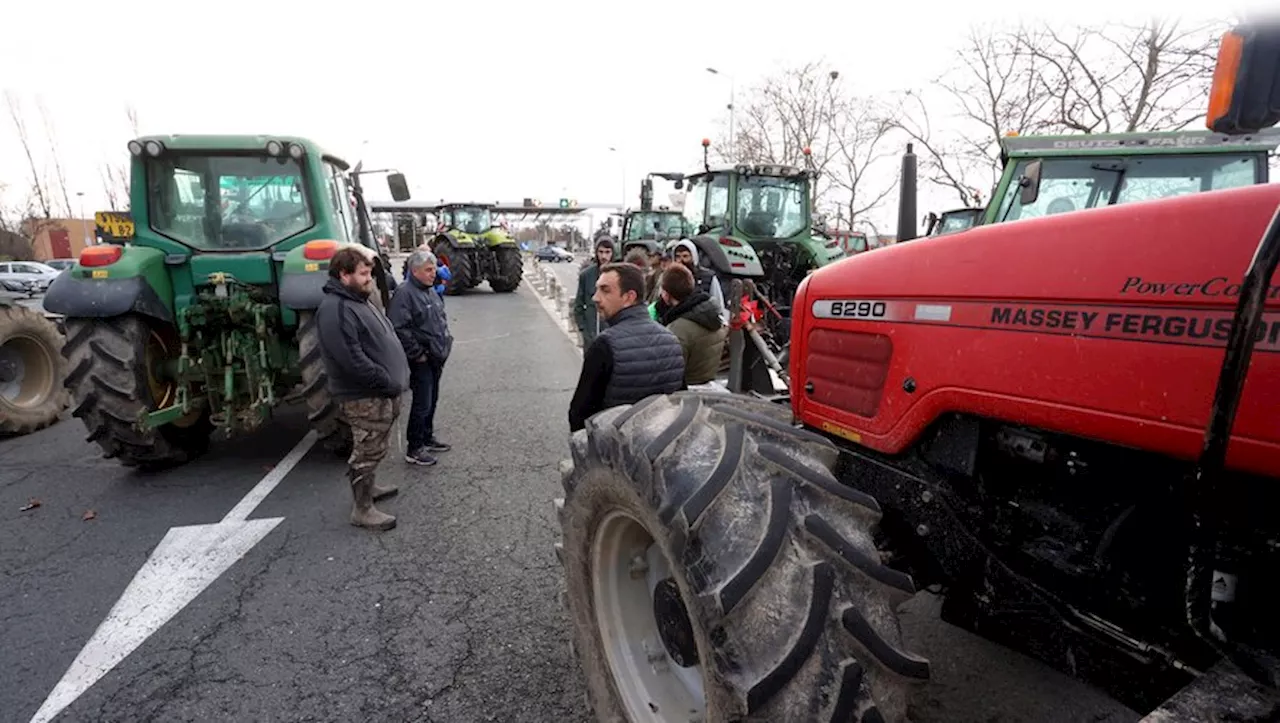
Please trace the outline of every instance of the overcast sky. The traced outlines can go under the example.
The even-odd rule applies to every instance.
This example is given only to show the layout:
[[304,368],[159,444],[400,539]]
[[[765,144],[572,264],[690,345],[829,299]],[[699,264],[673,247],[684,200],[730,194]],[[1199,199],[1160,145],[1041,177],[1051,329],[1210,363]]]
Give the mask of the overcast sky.
[[[36,100],[42,98],[54,124],[73,205],[82,190],[86,215],[106,206],[98,169],[107,158],[123,159],[131,135],[124,109],[127,102],[137,107],[142,133],[289,133],[311,137],[354,163],[362,157],[368,167],[396,166],[407,174],[415,198],[554,199],[564,195],[591,202],[618,202],[625,177],[629,202],[634,204],[640,177],[652,170],[692,170],[700,157],[699,141],[727,119],[728,81],[703,70],[714,65],[745,88],[782,66],[820,59],[833,64],[857,92],[868,94],[922,86],[948,66],[967,26],[1007,18],[1020,4],[1006,0],[926,3],[697,2],[665,0],[604,4],[566,0],[538,2],[271,2],[166,3],[135,0],[98,4],[60,1],[12,2],[4,9],[5,41],[0,47],[0,86],[20,94],[41,164],[48,161]],[[1122,17],[1114,0],[1073,0],[1069,3],[1027,3],[1026,15],[1098,23],[1110,18],[1140,19],[1146,12],[1202,17],[1264,4],[1129,0]],[[29,187],[28,169],[7,110],[0,108],[0,183],[7,184],[6,206],[21,198]],[[954,207],[953,195],[922,192],[920,211]],[[896,192],[874,216],[881,229],[894,227]],[[371,196],[390,197],[383,183],[375,182]]]

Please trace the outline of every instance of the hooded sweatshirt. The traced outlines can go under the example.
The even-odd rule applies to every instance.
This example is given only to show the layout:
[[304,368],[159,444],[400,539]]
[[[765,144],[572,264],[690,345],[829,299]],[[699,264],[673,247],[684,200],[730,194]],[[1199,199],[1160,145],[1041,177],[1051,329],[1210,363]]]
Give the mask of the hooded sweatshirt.
[[603,328],[592,298],[595,292],[595,286],[600,274],[601,265],[597,262],[596,251],[605,245],[613,250],[615,256],[611,260],[616,262],[617,247],[608,235],[600,235],[596,240],[593,249],[592,257],[588,259],[579,274],[575,296],[571,309],[572,314],[581,337],[583,348],[587,348]]
[[728,329],[721,319],[716,305],[706,292],[695,290],[689,297],[666,312],[660,320],[678,339],[682,348],[685,364],[685,383],[689,386],[711,382],[719,370]]
[[724,298],[721,286],[716,275],[712,270],[700,265],[700,259],[698,249],[689,239],[682,239],[671,247],[673,254],[676,249],[685,248],[691,253],[693,266],[692,270],[695,280],[696,289],[707,294],[716,305],[718,314],[724,324],[728,325],[729,313],[724,302]]

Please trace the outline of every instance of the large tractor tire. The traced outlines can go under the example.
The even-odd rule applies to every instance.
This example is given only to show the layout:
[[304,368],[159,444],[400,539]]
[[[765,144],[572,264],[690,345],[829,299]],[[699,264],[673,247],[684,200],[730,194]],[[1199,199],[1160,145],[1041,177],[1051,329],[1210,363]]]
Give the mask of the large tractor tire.
[[448,266],[451,277],[446,283],[445,294],[450,295],[459,295],[464,291],[475,286],[478,282],[472,251],[461,249],[456,249],[446,241],[441,240],[432,245],[432,253],[436,256],[438,261]]
[[831,474],[838,452],[828,439],[792,428],[787,408],[736,395],[683,392],[601,412],[571,438],[572,461],[561,463],[566,497],[556,502],[564,539],[557,552],[564,566],[574,646],[598,720],[883,722],[904,720],[911,684],[928,680],[929,662],[904,650],[895,607],[916,591],[910,577],[883,565],[871,537],[881,513],[875,499],[839,483]]
[[327,372],[324,365],[314,311],[300,311],[298,336],[301,373],[303,380],[302,394],[307,406],[310,425],[315,431],[322,446],[340,456],[348,456],[353,448],[352,429],[342,415],[340,405],[331,397],[327,385]]
[[514,247],[500,247],[493,250],[497,261],[498,273],[489,279],[489,283],[493,291],[501,293],[514,292],[521,282],[523,274],[523,258],[519,249]]
[[66,320],[67,335],[63,353],[70,364],[66,382],[75,404],[72,414],[83,422],[89,433],[86,441],[97,442],[106,458],[116,458],[123,466],[153,469],[187,463],[206,452],[213,429],[206,407],[198,407],[184,418],[157,428],[139,429],[136,424],[142,414],[176,403],[177,385],[165,378],[160,368],[180,354],[176,334],[171,327],[130,314],[111,318],[70,318]]
[[56,326],[41,314],[25,307],[0,303],[0,434],[5,436],[26,434],[48,427],[56,421],[69,402],[69,396],[64,386],[67,364],[61,354],[64,341]]

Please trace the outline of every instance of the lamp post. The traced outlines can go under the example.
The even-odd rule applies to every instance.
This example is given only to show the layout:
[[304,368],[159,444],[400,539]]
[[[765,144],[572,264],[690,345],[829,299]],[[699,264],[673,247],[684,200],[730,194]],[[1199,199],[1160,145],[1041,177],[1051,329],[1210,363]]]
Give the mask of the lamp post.
[[622,195],[620,209],[621,212],[625,213],[626,207],[626,188],[627,184],[625,158],[624,153],[615,146],[611,146],[607,149],[611,152],[618,154],[621,171],[622,188]]
[[725,74],[713,67],[707,67],[706,71],[714,75],[723,75],[729,79],[730,85],[730,99],[728,109],[730,113],[729,124],[729,134],[730,156],[735,157],[734,150],[736,147],[736,138],[734,134],[735,106],[734,98],[735,90],[735,81],[733,76]]

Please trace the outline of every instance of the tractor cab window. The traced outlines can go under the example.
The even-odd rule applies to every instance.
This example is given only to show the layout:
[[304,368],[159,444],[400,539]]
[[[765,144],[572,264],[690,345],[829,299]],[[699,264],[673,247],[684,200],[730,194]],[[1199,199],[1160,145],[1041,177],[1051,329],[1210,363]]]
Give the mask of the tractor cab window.
[[729,176],[724,174],[689,178],[686,194],[683,216],[692,232],[697,232],[700,226],[704,225],[710,228],[722,227],[728,224],[729,198]]
[[193,248],[212,251],[266,248],[305,231],[315,225],[312,210],[305,193],[300,164],[295,159],[252,155],[179,155],[147,159],[146,168],[149,225],[154,231]]
[[461,207],[452,209],[447,214],[447,222],[449,226],[468,234],[482,234],[492,226],[492,219],[489,209],[478,207]]
[[739,179],[736,216],[738,228],[745,236],[759,238],[786,238],[796,235],[807,228],[805,204],[808,187],[803,178],[785,178],[769,176],[744,176]]
[[[1236,154],[1158,155],[1118,157],[1070,158],[1042,158],[1041,183],[1036,201],[1026,206],[1022,205],[1015,181],[1006,192],[997,220],[1010,221],[1124,203],[1157,199],[1256,184],[1259,178],[1258,154]],[[1014,179],[1021,176],[1032,159],[1021,159],[1015,169]]]
[[333,164],[326,162],[324,166],[327,180],[327,187],[335,216],[334,220],[335,228],[342,233],[344,242],[359,242],[359,236],[356,223],[354,199],[345,175]]
[[680,238],[686,234],[685,227],[685,219],[680,215],[675,213],[641,212],[633,215],[628,226],[626,240],[638,240],[648,238],[665,238],[669,239]]

